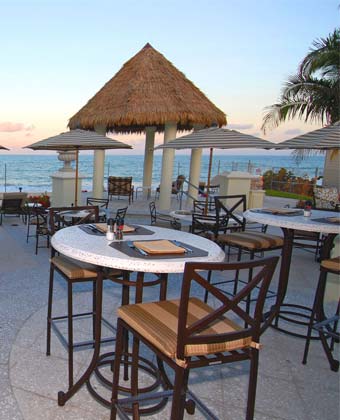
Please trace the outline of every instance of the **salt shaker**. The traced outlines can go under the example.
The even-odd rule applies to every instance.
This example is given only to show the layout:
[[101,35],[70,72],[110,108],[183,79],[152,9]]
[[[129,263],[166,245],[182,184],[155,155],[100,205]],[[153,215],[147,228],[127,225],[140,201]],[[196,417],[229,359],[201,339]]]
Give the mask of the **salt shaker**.
[[311,215],[311,203],[310,201],[306,201],[304,209],[304,216],[306,217],[310,217]]
[[113,220],[112,219],[108,219],[107,222],[107,226],[106,239],[110,241],[113,241],[114,239],[113,222]]

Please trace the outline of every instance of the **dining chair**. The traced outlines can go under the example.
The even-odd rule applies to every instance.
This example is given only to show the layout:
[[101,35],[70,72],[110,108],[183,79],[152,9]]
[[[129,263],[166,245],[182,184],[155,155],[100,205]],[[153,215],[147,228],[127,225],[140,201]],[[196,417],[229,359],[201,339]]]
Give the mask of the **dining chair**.
[[[136,304],[123,306],[118,309],[117,332],[112,393],[111,420],[116,418],[117,411],[121,414],[127,409],[133,412],[133,419],[139,419],[139,411],[145,404],[156,398],[172,398],[171,420],[182,420],[186,409],[189,414],[194,414],[196,406],[207,418],[218,419],[188,387],[189,372],[193,369],[207,367],[212,370],[217,365],[245,360],[250,361],[246,420],[253,420],[254,414],[259,353],[260,347],[260,337],[264,330],[263,317],[265,297],[279,257],[272,257],[253,261],[230,263],[216,263],[194,262],[186,263],[184,273],[180,299]],[[164,383],[164,391],[138,395],[138,357],[140,341],[158,357],[160,373]],[[202,275],[207,271],[215,271],[224,276],[231,270],[248,270],[252,268],[253,276],[249,283],[233,297],[228,297],[208,282]],[[120,364],[124,355],[124,346],[123,337],[127,332],[133,335],[131,378],[131,397],[119,398],[118,393],[120,382]],[[259,297],[252,313],[247,313],[240,303],[255,287],[259,287]],[[214,298],[214,305],[210,306],[195,296],[198,288],[206,289]],[[163,362],[173,369],[175,378],[172,384],[164,369]],[[200,378],[204,382],[204,374]],[[247,327],[242,326],[247,322]]]
[[[84,349],[94,345],[95,333],[94,328],[96,308],[96,283],[98,276],[102,274],[98,267],[94,265],[81,262],[57,253],[52,245],[51,249],[50,268],[48,296],[47,317],[46,356],[51,355],[51,330],[53,329],[59,339],[68,352],[68,379],[69,389],[73,384],[73,354],[75,350]],[[79,218],[74,222],[78,225],[89,220],[92,222],[98,222],[98,215],[99,211],[98,206],[83,206],[79,207],[53,207],[49,209],[49,220],[50,232],[52,236],[59,229],[65,228],[64,220],[60,213],[67,211],[79,211],[85,209],[89,211],[86,217]],[[92,309],[86,312],[76,313],[73,312],[73,285],[80,283],[85,283],[87,282],[92,283]],[[54,275],[55,271],[59,274],[61,278],[65,280],[67,284],[67,311],[66,315],[52,316],[53,305]],[[92,317],[92,338],[88,340],[80,342],[74,342],[73,325],[73,321],[78,318],[83,318],[85,317]],[[110,269],[104,277],[113,280],[116,278],[126,278],[126,273],[119,270]],[[62,320],[67,320],[67,338],[63,335],[59,326]],[[103,317],[102,321],[112,332],[115,328]],[[115,337],[103,339],[102,342],[111,342]]]
[[339,360],[335,359],[333,355],[334,345],[335,341],[339,343],[340,337],[340,333],[337,329],[340,318],[340,297],[338,297],[338,302],[336,311],[333,316],[325,316],[324,299],[328,274],[332,273],[338,276],[340,275],[340,256],[334,258],[322,260],[320,264],[320,273],[317,288],[315,294],[313,307],[311,312],[304,352],[302,364],[306,364],[309,351],[310,344],[312,337],[312,331],[313,329],[317,331],[332,371],[338,372],[339,368]]
[[[242,252],[246,252],[252,261],[259,252],[262,257],[264,252],[282,249],[284,241],[281,236],[246,229],[246,220],[242,213],[246,210],[245,195],[231,195],[229,196],[216,196],[215,201],[216,215],[224,215],[219,219],[217,216],[217,220],[222,220],[224,224],[228,226],[231,222],[234,232],[218,233],[214,239],[222,248],[228,247],[228,259],[230,255],[230,247],[237,248],[237,261],[240,261],[242,257]],[[241,279],[238,271],[232,280],[218,282],[220,286],[224,283],[232,283],[232,290],[231,292],[234,296],[238,291],[239,283],[246,283],[250,281],[252,274],[250,268],[247,280]],[[248,312],[252,301],[256,301],[257,296],[247,295],[246,307]],[[269,291],[267,298],[273,297],[277,296],[273,291]],[[234,201],[228,206],[225,202],[230,199]],[[208,291],[205,294],[205,302],[208,298]],[[242,212],[239,210],[241,205]]]

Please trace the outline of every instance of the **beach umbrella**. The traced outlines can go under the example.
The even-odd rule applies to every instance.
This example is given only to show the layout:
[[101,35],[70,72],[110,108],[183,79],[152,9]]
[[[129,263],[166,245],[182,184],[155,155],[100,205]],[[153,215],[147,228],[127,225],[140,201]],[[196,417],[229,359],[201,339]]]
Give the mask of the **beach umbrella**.
[[275,145],[274,148],[277,149],[317,149],[321,150],[338,149],[340,148],[340,120],[334,124],[306,133],[284,141]]
[[[4,167],[5,168],[4,175],[4,183],[5,185],[4,186],[6,192],[6,187],[7,179],[6,181],[7,176],[6,163]],[[10,150],[9,149],[5,147],[0,145],[0,149],[6,150]]]
[[[180,149],[191,149],[210,148],[207,187],[207,191],[209,192],[212,165],[213,149],[251,148],[270,149],[274,147],[274,143],[262,139],[257,137],[239,132],[238,131],[225,128],[213,128],[203,129],[195,131],[188,135],[177,138],[155,148],[156,149],[165,149],[169,148]],[[208,206],[208,194],[206,200],[206,211]]]
[[36,150],[45,150],[68,151],[76,151],[75,196],[75,205],[77,205],[78,179],[79,150],[118,149],[132,149],[131,146],[117,140],[112,139],[96,132],[77,129],[66,132],[50,137],[27,146],[24,147]]

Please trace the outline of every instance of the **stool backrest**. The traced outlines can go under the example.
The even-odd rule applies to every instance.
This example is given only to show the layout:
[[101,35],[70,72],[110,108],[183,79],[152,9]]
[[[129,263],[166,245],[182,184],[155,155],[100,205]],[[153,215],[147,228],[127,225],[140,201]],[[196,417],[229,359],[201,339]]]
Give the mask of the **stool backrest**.
[[[71,207],[49,207],[49,217],[50,231],[53,235],[55,231],[67,226],[76,225],[87,223],[97,223],[99,218],[99,210],[98,206],[75,206]],[[73,215],[72,217],[72,213],[80,212],[85,211],[87,212],[79,217]],[[68,215],[71,220],[67,220]]]
[[220,225],[228,226],[230,221],[237,225],[241,230],[245,230],[246,220],[243,215],[246,210],[246,195],[242,194],[238,195],[214,196],[215,201],[215,205],[216,215]]
[[[249,337],[258,344],[260,336],[263,331],[262,325],[264,318],[264,303],[279,257],[272,257],[264,259],[232,263],[214,263],[194,262],[186,263],[183,280],[179,310],[177,356],[180,360],[185,358],[185,346],[192,344],[205,346],[204,345],[244,339]],[[220,272],[226,276],[236,270],[247,270],[252,269],[252,278],[235,296],[229,297],[203,277],[202,271]],[[197,289],[198,285],[209,292],[215,300],[213,312],[200,318],[198,311],[194,319],[188,319],[188,308],[191,289]],[[225,316],[234,324],[239,326],[231,332],[223,333],[212,332],[213,326],[221,320],[225,320]],[[242,304],[255,288],[259,288],[256,304],[252,313],[247,313]]]

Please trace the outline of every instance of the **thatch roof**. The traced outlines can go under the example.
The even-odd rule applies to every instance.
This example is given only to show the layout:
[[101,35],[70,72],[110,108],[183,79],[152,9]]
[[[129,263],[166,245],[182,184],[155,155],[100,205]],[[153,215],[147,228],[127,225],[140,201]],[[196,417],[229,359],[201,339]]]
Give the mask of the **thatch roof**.
[[111,80],[106,83],[103,88],[90,99],[87,104],[70,119],[69,124],[70,129],[80,128],[93,130],[96,125],[106,126],[107,131],[124,132],[142,132],[146,126],[156,126],[158,131],[164,131],[164,122],[175,121],[179,130],[190,130],[194,124],[202,124],[205,128],[215,124],[221,126],[226,124],[226,115],[220,110],[181,72],[161,54],[153,48],[150,44],[146,44],[143,49],[128,61]]

